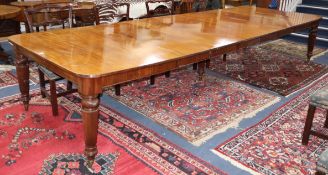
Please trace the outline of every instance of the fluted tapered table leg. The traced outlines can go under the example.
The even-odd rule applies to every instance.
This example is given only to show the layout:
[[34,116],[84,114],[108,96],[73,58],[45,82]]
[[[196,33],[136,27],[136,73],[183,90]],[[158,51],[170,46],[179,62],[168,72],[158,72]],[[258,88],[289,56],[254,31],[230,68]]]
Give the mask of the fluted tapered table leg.
[[311,27],[309,33],[308,41],[308,45],[307,58],[309,62],[310,60],[313,55],[313,51],[315,44],[316,39],[318,30],[318,25]]
[[21,100],[23,101],[24,107],[26,111],[28,110],[30,97],[29,96],[29,69],[28,58],[24,56],[21,54],[16,50],[16,63],[15,61],[16,67],[17,75],[19,86],[19,87],[21,94]]
[[199,62],[197,66],[198,66],[198,70],[197,68],[198,72],[198,77],[199,75],[198,80],[201,81],[202,81],[204,77],[205,69],[206,61],[202,61],[200,62]]

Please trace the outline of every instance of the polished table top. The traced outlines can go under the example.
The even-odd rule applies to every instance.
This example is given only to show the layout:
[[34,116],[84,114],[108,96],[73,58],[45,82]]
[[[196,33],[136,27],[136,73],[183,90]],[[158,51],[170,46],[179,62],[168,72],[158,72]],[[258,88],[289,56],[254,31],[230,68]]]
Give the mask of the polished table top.
[[4,5],[0,5],[0,20],[6,19],[10,19],[15,17],[20,13],[21,9],[14,6]]
[[85,77],[96,77],[103,76],[140,67],[152,65],[179,59],[188,55],[192,55],[210,50],[216,48],[223,48],[230,45],[249,40],[277,32],[284,29],[289,28],[319,20],[319,16],[307,14],[295,13],[286,13],[268,9],[245,6],[235,8],[192,13],[139,20],[135,20],[113,24],[53,31],[18,35],[9,37],[10,41],[36,55],[44,61],[55,65],[78,76]]

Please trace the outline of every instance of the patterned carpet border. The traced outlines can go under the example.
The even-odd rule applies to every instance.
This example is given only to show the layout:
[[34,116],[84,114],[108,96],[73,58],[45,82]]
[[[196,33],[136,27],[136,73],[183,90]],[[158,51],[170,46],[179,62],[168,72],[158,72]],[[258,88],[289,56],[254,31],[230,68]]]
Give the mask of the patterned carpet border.
[[[114,109],[108,105],[101,102],[101,105],[99,106],[100,112],[106,113],[117,120],[139,132],[146,136],[152,140],[155,140],[157,144],[158,144],[164,148],[173,152],[177,155],[182,156],[184,160],[188,160],[190,164],[194,164],[197,167],[201,167],[204,172],[211,174],[225,174],[224,172],[203,160],[195,156],[186,150],[184,150],[179,146],[168,140],[151,130],[147,128],[142,124],[136,121],[132,121],[123,114]],[[104,128],[112,127],[111,131],[116,130],[114,127],[106,123],[99,119],[99,133],[108,138],[112,140],[113,138],[109,137],[108,134],[113,134],[117,136],[121,141],[125,141],[127,145],[132,146],[128,148],[123,147],[131,152],[138,152],[145,149],[135,150],[133,144],[134,140],[126,136],[122,139],[119,133],[110,133]],[[167,167],[168,169],[173,168],[168,163]],[[152,158],[152,153],[147,154]],[[82,109],[78,108],[76,110],[80,111]],[[163,164],[163,162],[158,162]],[[215,170],[216,172],[212,171]]]
[[[241,156],[236,153],[231,149],[222,150],[226,146],[237,146],[245,142],[250,138],[251,138],[259,132],[263,131],[285,116],[283,115],[294,109],[293,107],[295,107],[301,103],[311,95],[321,88],[322,88],[328,85],[328,74],[321,79],[321,80],[314,83],[309,87],[306,88],[303,92],[286,103],[274,111],[269,115],[256,124],[247,128],[241,132],[235,135],[213,149],[212,152],[225,160],[229,161],[232,164],[239,167],[239,168],[249,172],[252,174],[276,174],[268,170],[264,167],[260,167],[260,169],[256,169],[245,163],[246,160],[242,161],[237,159]],[[307,147],[308,150],[313,150],[315,152],[320,150],[322,151],[326,148],[320,148],[328,146],[328,142],[322,140],[322,139],[315,137],[311,137],[309,143]],[[311,142],[316,143],[320,143],[318,148],[315,144],[311,144]],[[294,104],[296,99],[301,99],[301,101]],[[282,110],[288,106],[293,106],[286,110]],[[303,128],[299,131],[301,136],[303,132]],[[249,163],[254,166],[255,163]],[[234,140],[240,138],[238,139],[243,141]],[[305,112],[304,116],[305,118],[306,114]]]
[[0,71],[0,89],[6,88],[9,87],[16,85],[17,85],[18,81],[14,75],[13,75],[11,71]]
[[[115,115],[112,115],[112,117],[129,126],[131,126],[136,130],[141,133],[154,140],[163,147],[173,152],[189,161],[189,163],[198,165],[197,166],[197,167],[201,167],[204,172],[211,174],[220,174],[224,175],[227,173],[225,173],[216,167],[201,159],[193,155],[193,154],[186,150],[184,150],[179,146],[165,138],[154,132],[151,129],[147,128],[142,124],[138,122],[134,121],[133,122],[125,116],[119,112],[113,109],[107,105],[102,103],[102,106],[106,107],[101,109],[103,110],[107,109],[105,110],[111,109],[112,111]],[[106,136],[106,130],[104,130],[104,128],[109,127],[106,123],[100,120],[99,125],[100,131],[102,131],[102,135]],[[132,142],[126,141],[130,144]],[[195,163],[197,162],[195,161],[199,162],[199,163]],[[131,151],[133,150],[128,149]],[[215,170],[216,172],[212,171]]]

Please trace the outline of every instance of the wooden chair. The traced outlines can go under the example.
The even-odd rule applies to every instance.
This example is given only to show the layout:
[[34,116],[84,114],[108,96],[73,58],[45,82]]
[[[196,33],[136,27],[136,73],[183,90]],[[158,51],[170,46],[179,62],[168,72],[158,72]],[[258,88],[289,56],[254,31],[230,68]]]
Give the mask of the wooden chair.
[[327,135],[324,133],[314,130],[312,130],[312,126],[315,112],[317,107],[321,108],[326,110],[326,118],[323,126],[324,128],[328,128],[328,87],[321,89],[314,94],[310,97],[310,102],[308,110],[308,112],[305,123],[303,135],[302,139],[302,143],[303,145],[307,145],[309,140],[310,135],[313,135],[323,139],[328,139],[328,135]]
[[[146,3],[147,17],[151,17],[162,16],[171,15],[173,14],[174,6],[174,1],[172,0],[150,0],[152,1],[147,1]],[[166,3],[170,6],[169,7],[162,5],[159,6],[154,9],[150,9],[149,4],[157,4],[159,3]]]
[[60,25],[62,25],[63,30],[64,29],[67,23],[69,28],[73,27],[72,26],[72,8],[70,5],[56,4],[43,4],[34,8],[29,8],[24,10],[25,17],[30,31],[28,32],[34,32],[34,28],[38,33],[39,31],[39,27],[43,27],[45,32],[47,30],[47,26]]
[[[99,4],[95,6],[96,12],[96,24],[99,25],[99,24],[115,22],[115,18],[117,18],[119,22],[120,21],[125,21],[130,19],[129,15],[130,13],[130,4],[126,3],[102,3],[104,4]],[[114,86],[115,89],[115,93],[118,97],[121,93],[121,86],[122,85],[118,84]],[[126,13],[120,14],[117,13],[117,9],[121,7],[126,7]]]
[[74,14],[73,27],[91,26],[96,24],[97,14],[96,8],[94,3],[92,2],[80,2],[82,3],[78,3],[77,6],[85,6],[83,5],[93,6],[93,8],[89,9],[82,9],[74,10]]
[[[243,4],[242,3],[245,1],[243,0],[231,0],[225,1],[227,0],[221,0],[221,5],[224,10],[226,3],[226,2],[231,3],[231,5],[235,6],[239,6]],[[252,5],[253,4],[253,0],[249,0],[249,5]]]
[[181,6],[180,4],[181,13],[189,13],[193,11],[193,5],[195,1],[196,0],[181,0]]
[[201,11],[205,11],[206,9],[207,4],[207,0],[199,0],[195,1],[194,5],[193,5],[196,12]]
[[[39,27],[43,27],[46,32],[48,26],[61,25],[64,29],[67,23],[70,28],[72,25],[72,10],[71,6],[66,6],[55,4],[46,4],[33,8],[25,9],[24,13],[27,22],[29,26],[30,30],[29,32],[39,32]],[[46,97],[50,99],[52,110],[53,115],[56,116],[58,115],[58,103],[57,99],[58,97],[66,95],[70,93],[77,92],[77,90],[72,88],[72,83],[69,81],[67,81],[67,91],[57,93],[56,88],[56,81],[62,80],[63,78],[42,66],[38,66],[38,70],[40,82],[40,89],[42,97]],[[47,90],[45,85],[49,83],[50,85],[50,94]]]
[[272,2],[273,1],[277,1],[275,2],[280,3],[276,0],[257,0],[256,2],[256,6],[259,7],[264,8],[268,8],[269,6]]

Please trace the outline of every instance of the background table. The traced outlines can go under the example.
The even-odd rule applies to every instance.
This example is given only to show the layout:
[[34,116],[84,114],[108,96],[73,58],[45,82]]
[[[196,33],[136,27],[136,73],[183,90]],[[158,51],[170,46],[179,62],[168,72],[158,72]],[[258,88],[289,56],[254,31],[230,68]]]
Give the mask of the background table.
[[15,18],[19,13],[20,13],[21,9],[14,6],[6,5],[0,5],[0,20],[9,19]]
[[[0,20],[12,19],[14,18],[20,13],[21,9],[14,6],[4,5],[0,5]],[[0,43],[0,59],[6,62],[8,62],[8,56],[5,54],[3,49]],[[0,22],[0,25],[5,25],[7,23],[3,22],[5,23]],[[16,32],[19,33],[19,31]],[[2,26],[4,27],[6,26]]]

